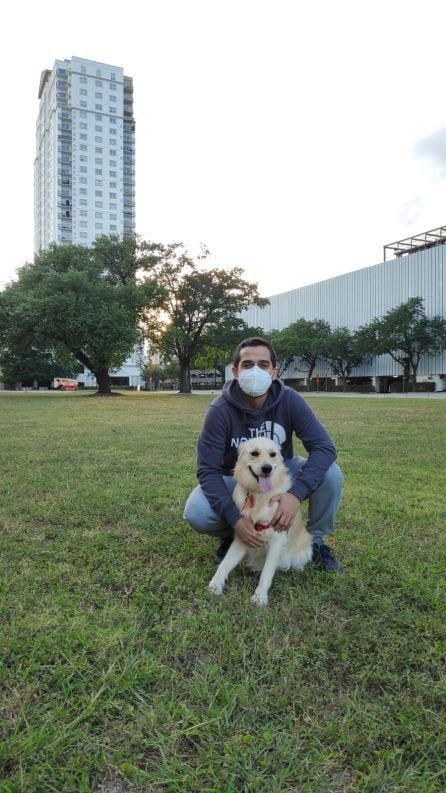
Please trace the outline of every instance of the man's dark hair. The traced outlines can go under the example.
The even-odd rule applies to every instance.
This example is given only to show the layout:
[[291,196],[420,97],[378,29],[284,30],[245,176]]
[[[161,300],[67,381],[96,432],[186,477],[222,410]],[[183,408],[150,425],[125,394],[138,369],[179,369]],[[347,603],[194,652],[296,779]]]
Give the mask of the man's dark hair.
[[273,347],[269,340],[259,337],[252,337],[244,340],[240,342],[236,348],[234,355],[234,366],[237,368],[240,362],[241,352],[242,349],[252,346],[252,347],[263,346],[268,348],[270,352],[272,365],[276,367],[277,363],[277,357]]

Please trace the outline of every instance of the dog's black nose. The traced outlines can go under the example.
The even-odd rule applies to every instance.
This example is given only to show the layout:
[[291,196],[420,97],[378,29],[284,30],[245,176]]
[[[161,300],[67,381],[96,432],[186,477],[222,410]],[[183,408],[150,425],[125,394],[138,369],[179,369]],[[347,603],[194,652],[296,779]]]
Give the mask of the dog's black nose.
[[268,464],[266,464],[262,466],[261,471],[262,469],[262,474],[265,475],[265,476],[270,474],[272,470],[272,466]]

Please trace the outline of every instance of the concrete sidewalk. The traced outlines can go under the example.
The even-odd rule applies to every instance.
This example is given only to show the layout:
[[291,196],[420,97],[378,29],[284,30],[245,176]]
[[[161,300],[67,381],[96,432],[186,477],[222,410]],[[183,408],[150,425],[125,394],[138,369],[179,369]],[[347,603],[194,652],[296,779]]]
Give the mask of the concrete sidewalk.
[[[438,392],[418,392],[396,393],[377,393],[373,392],[369,393],[349,392],[332,392],[331,391],[298,391],[304,397],[326,397],[349,398],[398,399],[446,399],[446,391]],[[216,397],[221,394],[221,390],[192,390],[192,395],[212,395]],[[178,391],[162,392],[165,393],[178,393]]]

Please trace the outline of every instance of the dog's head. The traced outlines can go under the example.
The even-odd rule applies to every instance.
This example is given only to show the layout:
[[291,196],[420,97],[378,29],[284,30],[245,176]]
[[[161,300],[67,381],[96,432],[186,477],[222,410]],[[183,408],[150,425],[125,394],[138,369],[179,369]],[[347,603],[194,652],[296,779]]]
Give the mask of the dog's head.
[[264,437],[260,437],[241,442],[238,451],[238,457],[234,472],[235,479],[248,491],[267,493],[276,488],[287,474],[283,461],[279,445],[271,439]]

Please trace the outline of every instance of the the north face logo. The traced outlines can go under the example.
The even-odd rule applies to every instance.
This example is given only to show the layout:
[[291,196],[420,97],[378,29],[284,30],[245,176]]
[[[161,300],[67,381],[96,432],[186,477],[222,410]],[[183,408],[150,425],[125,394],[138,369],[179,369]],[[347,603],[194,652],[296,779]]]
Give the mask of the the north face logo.
[[273,432],[272,439],[280,445],[286,440],[286,433],[283,426],[274,422],[274,426],[271,421],[265,421],[259,426],[261,427],[248,428],[247,432],[247,436],[240,437],[231,439],[231,448],[238,448],[240,442],[246,441],[253,438],[260,437],[266,437],[271,438],[271,432],[273,428]]

